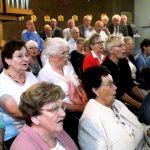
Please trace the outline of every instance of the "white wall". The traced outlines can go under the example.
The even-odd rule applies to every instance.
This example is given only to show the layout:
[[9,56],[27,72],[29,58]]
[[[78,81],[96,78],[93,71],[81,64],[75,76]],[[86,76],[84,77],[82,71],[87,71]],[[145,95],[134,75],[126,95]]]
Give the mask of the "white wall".
[[136,31],[137,29],[139,36],[140,34],[140,37],[138,36],[134,38],[135,47],[133,53],[135,54],[139,51],[140,47],[140,45],[141,41],[145,38],[150,38],[150,0],[134,0],[134,23],[136,26]]
[[139,27],[143,26],[147,26],[150,25],[150,0],[134,0],[134,20],[135,24]]

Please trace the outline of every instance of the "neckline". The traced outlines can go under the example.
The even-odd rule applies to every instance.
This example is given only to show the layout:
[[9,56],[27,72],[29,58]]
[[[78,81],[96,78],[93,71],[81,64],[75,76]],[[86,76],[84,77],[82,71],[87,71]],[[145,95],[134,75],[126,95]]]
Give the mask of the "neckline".
[[11,79],[16,83],[19,84],[24,84],[25,82],[25,80],[22,82],[17,81],[16,79],[5,70],[5,72],[4,73]]

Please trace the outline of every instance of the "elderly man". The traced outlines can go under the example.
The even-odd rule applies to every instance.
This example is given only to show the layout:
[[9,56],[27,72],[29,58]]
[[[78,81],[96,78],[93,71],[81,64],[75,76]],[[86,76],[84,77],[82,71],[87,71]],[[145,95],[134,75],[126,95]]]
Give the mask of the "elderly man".
[[39,34],[43,40],[47,40],[45,39],[52,37],[52,29],[50,25],[49,24],[45,24],[47,25],[44,25],[44,30],[41,34],[40,32]]
[[[141,101],[140,103],[139,100],[142,101],[144,98],[143,94],[141,92],[137,86],[134,82],[132,77],[131,76],[131,71],[129,66],[128,61],[125,57],[125,45],[123,39],[124,38],[120,35],[111,35],[108,39],[106,43],[106,49],[108,50],[109,56],[107,57],[106,58],[103,64],[104,65],[111,71],[111,74],[115,83],[115,84],[117,87],[117,93],[116,95],[117,99],[121,99],[124,102],[128,104],[130,108],[135,108],[139,109],[141,105]],[[134,98],[132,97],[130,95],[134,95]],[[134,99],[135,97],[137,99]],[[135,113],[137,112],[136,110]]]
[[53,18],[52,18],[50,22],[50,26],[52,27],[52,37],[59,37],[63,38],[63,33],[61,28],[57,27],[57,20]]
[[43,49],[43,42],[41,38],[40,39],[40,35],[36,32],[36,29],[33,21],[31,20],[27,20],[26,25],[26,29],[22,34],[22,39],[26,42],[30,40],[36,41],[38,45],[39,52],[41,53]]
[[76,42],[79,37],[79,31],[78,27],[73,27],[71,30],[71,37],[68,42],[69,46],[69,51],[70,53],[75,50],[77,49],[77,47]]
[[94,28],[90,26],[92,20],[92,16],[91,15],[87,15],[83,17],[83,25],[79,26],[80,34],[81,37],[86,38],[90,37],[91,35],[91,33],[90,33],[93,29]]
[[125,15],[121,15],[121,24],[126,26],[128,31],[128,35],[133,38],[133,31],[132,27],[128,24],[127,23],[127,16]]
[[104,23],[102,21],[98,20],[99,21],[96,21],[94,28],[95,29],[91,31],[92,34],[96,33],[99,34],[103,42],[103,46],[105,49],[105,43],[108,37],[104,31],[103,32]]
[[87,104],[83,113],[79,121],[79,136],[78,136],[80,147],[83,150],[138,150],[142,150],[144,143],[144,130],[142,126],[135,115],[129,111],[125,105],[121,102],[115,99],[116,91],[117,88],[113,81],[113,78],[105,68],[101,66],[102,67],[96,67],[90,68],[84,72],[83,77],[83,84],[90,99]]
[[63,31],[63,36],[66,41],[68,41],[71,37],[71,30],[74,26],[75,28],[75,21],[73,19],[69,19],[67,22],[67,29],[66,27]]
[[116,14],[112,17],[112,24],[109,25],[108,28],[110,32],[110,33],[115,35],[116,34],[122,34],[123,36],[127,36],[128,35],[128,31],[126,26],[125,25],[121,25],[120,23],[121,19],[120,15]]

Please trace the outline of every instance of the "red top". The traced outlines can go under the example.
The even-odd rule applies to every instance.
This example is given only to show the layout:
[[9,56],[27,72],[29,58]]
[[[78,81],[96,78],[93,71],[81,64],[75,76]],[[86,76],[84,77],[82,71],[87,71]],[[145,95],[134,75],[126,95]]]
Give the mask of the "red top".
[[97,58],[95,53],[95,57],[92,53],[93,52],[88,52],[90,53],[87,53],[84,59],[83,64],[83,72],[87,69],[91,67],[98,66],[99,66],[103,63],[106,58],[106,55],[101,54],[101,63],[100,60],[98,58],[98,56]]

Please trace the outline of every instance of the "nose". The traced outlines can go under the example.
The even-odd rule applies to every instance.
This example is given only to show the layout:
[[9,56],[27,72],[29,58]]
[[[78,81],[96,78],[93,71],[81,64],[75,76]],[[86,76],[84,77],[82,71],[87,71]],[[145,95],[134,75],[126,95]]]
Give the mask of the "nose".
[[117,87],[114,83],[113,86],[114,90],[117,90]]
[[65,117],[66,115],[65,109],[64,111],[62,108],[59,110],[60,116]]

